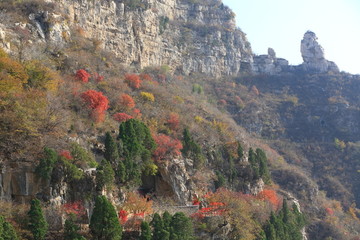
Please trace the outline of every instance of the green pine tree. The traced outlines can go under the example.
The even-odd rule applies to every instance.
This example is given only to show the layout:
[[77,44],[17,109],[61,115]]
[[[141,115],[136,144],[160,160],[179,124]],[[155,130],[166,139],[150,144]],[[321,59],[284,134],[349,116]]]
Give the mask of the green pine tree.
[[242,145],[241,146],[240,142],[238,142],[238,146],[237,150],[238,158],[239,162],[243,157],[244,155],[244,151]]
[[119,159],[118,148],[118,147],[116,143],[110,133],[111,132],[106,132],[105,137],[105,149],[104,158],[110,162],[114,166],[116,166]]
[[152,239],[151,230],[148,222],[144,221],[141,224],[141,229],[140,240],[150,240]]
[[3,216],[0,216],[0,239],[3,240],[17,240],[19,239],[15,230],[12,225],[8,222],[7,222]]
[[163,236],[164,224],[162,219],[158,213],[155,213],[151,222],[151,225],[153,229],[153,240],[163,240]]
[[190,240],[194,239],[193,234],[193,228],[191,220],[182,212],[176,212],[172,218],[170,226],[171,230],[170,235],[170,239],[175,240]]
[[111,165],[107,160],[103,159],[97,169],[96,176],[96,187],[99,191],[103,189],[104,187],[109,188],[113,185],[115,177],[115,174],[113,169]]
[[259,165],[259,176],[263,179],[266,184],[269,184],[271,181],[271,179],[269,171],[267,165],[267,158],[265,153],[262,149],[258,148],[257,147],[256,152],[257,161]]
[[122,228],[119,222],[114,206],[107,200],[105,196],[98,196],[95,202],[95,206],[91,218],[89,227],[94,240],[121,240],[122,236]]
[[76,220],[76,216],[73,214],[71,214],[68,219],[66,219],[64,227],[64,240],[84,240],[86,239],[77,232],[81,229],[80,228],[75,222]]
[[256,179],[258,179],[260,176],[259,169],[259,165],[256,154],[252,148],[250,148],[249,151],[248,156],[248,160],[250,164],[253,174],[253,178]]
[[126,169],[124,164],[123,161],[120,161],[117,168],[116,175],[120,183],[124,183],[126,180]]
[[28,211],[29,224],[28,226],[33,236],[34,240],[42,240],[44,239],[48,229],[48,225],[44,217],[41,206],[40,201],[37,199],[33,199],[31,202],[31,206],[29,212]]
[[42,178],[48,180],[51,178],[52,172],[56,162],[57,162],[58,156],[56,152],[53,149],[45,147],[44,150],[44,156],[40,161],[35,170],[35,173]]

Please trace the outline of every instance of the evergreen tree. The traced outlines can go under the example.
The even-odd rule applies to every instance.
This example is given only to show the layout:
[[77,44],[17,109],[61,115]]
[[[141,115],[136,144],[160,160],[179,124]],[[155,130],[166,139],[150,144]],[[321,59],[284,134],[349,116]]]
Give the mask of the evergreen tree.
[[237,150],[238,158],[239,161],[243,158],[244,154],[243,148],[241,144],[239,143],[241,142],[238,142],[238,146]]
[[96,176],[96,187],[99,191],[103,189],[104,187],[109,188],[111,187],[113,183],[115,178],[115,174],[110,163],[107,160],[103,159],[97,169]]
[[140,240],[150,240],[152,239],[151,230],[148,222],[144,221],[141,224],[141,229]]
[[257,148],[256,151],[256,155],[257,161],[259,165],[259,176],[263,179],[266,184],[269,184],[270,182],[270,174],[267,165],[267,158],[265,152],[261,149]]
[[40,159],[39,165],[36,167],[35,172],[36,174],[44,179],[50,180],[49,179],[51,178],[52,172],[56,162],[57,162],[58,155],[57,154],[53,149],[45,147],[44,150],[44,158]]
[[153,229],[153,240],[163,240],[164,230],[164,224],[162,219],[158,213],[155,213],[151,222],[151,225]]
[[89,227],[92,235],[93,235],[93,239],[98,240],[120,240],[122,237],[122,228],[117,217],[115,209],[111,203],[107,200],[105,196],[98,196],[95,202],[95,206],[91,218]]
[[170,235],[170,239],[175,240],[190,240],[194,239],[193,236],[193,227],[190,218],[186,217],[184,213],[182,212],[176,212],[172,218],[170,226],[171,230]]
[[118,138],[122,141],[124,156],[131,159],[142,156],[144,151],[147,150],[151,152],[156,148],[156,144],[154,140],[151,135],[150,131],[146,125],[142,122],[138,120],[134,119],[129,120],[121,123],[119,129],[119,136]]
[[68,219],[66,219],[64,227],[64,240],[87,240],[82,236],[77,232],[81,229],[80,228],[75,222],[76,220],[76,216],[73,214],[72,213]]
[[116,175],[118,179],[121,183],[124,183],[126,180],[126,169],[124,164],[123,161],[120,161],[117,168]]
[[33,236],[34,240],[42,240],[44,239],[48,229],[48,225],[44,217],[41,206],[40,201],[37,199],[33,199],[31,202],[31,206],[29,212],[28,211],[29,225],[29,229],[31,232]]
[[116,143],[110,133],[111,132],[106,132],[105,137],[105,149],[104,158],[111,163],[115,167],[119,158],[118,149],[118,147]]
[[200,145],[195,142],[191,136],[189,131],[186,127],[183,132],[183,139],[182,143],[183,147],[181,151],[184,157],[191,158],[194,160],[194,167],[197,168],[201,168],[205,161],[205,157],[203,156],[202,151]]
[[162,216],[164,227],[163,225],[164,230],[168,231],[169,233],[170,231],[170,225],[172,217],[170,213],[167,211],[165,211]]
[[3,240],[17,240],[19,239],[15,230],[12,225],[8,222],[7,222],[3,216],[0,216],[0,239]]
[[248,160],[250,164],[251,168],[253,172],[253,177],[254,179],[258,179],[260,177],[259,170],[259,165],[257,159],[257,157],[255,153],[251,147],[249,150],[248,156]]
[[217,181],[216,179],[214,183],[215,185],[215,189],[217,189],[221,187],[225,186],[225,182],[226,182],[225,178],[221,172],[217,171],[216,170]]

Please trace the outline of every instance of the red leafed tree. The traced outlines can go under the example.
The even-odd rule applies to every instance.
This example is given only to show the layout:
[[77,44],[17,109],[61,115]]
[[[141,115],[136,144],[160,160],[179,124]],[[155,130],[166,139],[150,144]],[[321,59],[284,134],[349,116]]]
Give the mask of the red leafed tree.
[[127,222],[129,213],[125,210],[121,209],[118,213],[118,214],[121,224],[125,224]]
[[140,80],[147,81],[152,81],[153,80],[151,76],[148,74],[142,73],[138,76],[142,79]]
[[91,115],[96,122],[101,122],[104,120],[105,116],[105,111],[107,110],[109,106],[109,102],[106,96],[105,96],[100,92],[93,90],[89,90],[81,94],[81,97],[87,106],[91,111]]
[[131,116],[125,113],[117,113],[113,115],[113,119],[121,123],[122,122],[126,121],[133,118],[133,116]]
[[257,198],[261,200],[267,201],[271,203],[273,207],[278,208],[280,206],[281,202],[281,201],[275,191],[270,189],[265,189],[257,195]]
[[176,139],[174,139],[166,135],[159,135],[154,137],[154,139],[157,145],[157,147],[153,154],[156,160],[162,160],[166,159],[167,156],[176,156],[180,155],[180,151],[183,147],[180,141]]
[[79,217],[84,216],[86,214],[86,210],[81,201],[75,201],[77,202],[67,203],[63,205],[63,210],[64,210],[66,214],[74,214]]
[[61,150],[59,154],[61,156],[69,160],[73,159],[73,157],[71,155],[70,151],[66,150]]
[[138,118],[140,118],[142,115],[141,111],[139,111],[141,110],[136,108],[134,109],[133,109],[132,113],[133,117]]
[[251,92],[255,94],[257,97],[260,93],[256,86],[254,84],[251,89]]
[[83,69],[79,69],[76,73],[75,76],[76,79],[82,81],[82,82],[87,83],[89,81],[89,77],[91,76],[87,71]]
[[93,74],[93,78],[94,78],[97,83],[98,81],[98,83],[103,81],[104,80],[104,76],[101,75],[96,72]]
[[168,125],[171,130],[175,131],[179,129],[179,123],[180,123],[179,119],[179,115],[176,113],[170,113],[170,114],[166,122],[167,126]]
[[141,85],[141,81],[140,77],[136,74],[126,74],[125,77],[125,81],[128,85],[130,87],[134,89],[139,89]]
[[120,97],[120,104],[129,109],[131,109],[135,107],[135,102],[131,96],[127,94],[122,94]]

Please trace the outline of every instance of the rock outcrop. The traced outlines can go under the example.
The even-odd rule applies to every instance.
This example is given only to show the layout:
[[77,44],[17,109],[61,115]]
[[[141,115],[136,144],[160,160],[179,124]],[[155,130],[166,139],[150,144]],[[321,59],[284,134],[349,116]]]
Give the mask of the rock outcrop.
[[289,64],[287,60],[282,58],[277,58],[276,55],[275,51],[271,48],[268,49],[268,54],[266,55],[262,55],[254,56],[253,59],[253,64],[252,68],[254,73],[259,74],[264,74],[273,75],[286,71],[288,68]]
[[[252,61],[252,51],[244,33],[235,27],[234,13],[219,0],[194,1],[158,0],[145,0],[138,4],[130,1],[114,1],[108,0],[104,1],[82,0],[50,0],[59,4],[64,11],[61,16],[53,12],[49,26],[48,40],[56,44],[64,42],[69,37],[69,27],[81,28],[86,37],[93,39],[100,43],[103,48],[116,54],[124,64],[143,68],[149,66],[169,65],[173,70],[185,74],[197,72],[215,76],[228,75],[236,75],[242,70],[250,70]],[[64,24],[64,16],[68,21],[68,25]]]
[[322,73],[330,71],[339,72],[339,70],[337,66],[334,62],[329,61],[325,59],[324,49],[321,46],[317,41],[317,37],[315,33],[310,31],[307,31],[304,35],[304,36],[301,42],[301,52],[304,63],[302,65],[303,69],[307,71],[310,71]]

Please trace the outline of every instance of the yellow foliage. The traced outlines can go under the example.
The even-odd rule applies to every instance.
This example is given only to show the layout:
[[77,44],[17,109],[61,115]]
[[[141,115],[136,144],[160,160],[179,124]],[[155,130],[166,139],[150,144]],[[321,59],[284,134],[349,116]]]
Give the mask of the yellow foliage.
[[127,198],[123,205],[120,207],[124,210],[125,210],[130,213],[141,213],[150,214],[153,212],[152,205],[152,201],[148,201],[145,197],[143,197],[133,192],[129,192],[127,196]]
[[195,116],[194,118],[195,122],[200,123],[202,123],[206,120],[200,116]]
[[179,96],[175,96],[174,98],[174,102],[175,101],[178,103],[183,104],[184,103],[184,99],[183,98]]
[[337,138],[335,138],[334,141],[334,143],[337,149],[338,148],[340,150],[342,150],[346,148],[346,144],[345,142],[340,140]]
[[153,94],[148,92],[142,92],[141,91],[140,96],[146,101],[154,102],[155,100],[155,98]]
[[41,62],[37,60],[36,60],[25,63],[25,68],[29,76],[29,79],[26,85],[29,87],[34,88],[46,90],[54,92],[57,91],[59,83],[61,78],[60,77],[56,72],[41,64]]
[[0,50],[0,58],[6,57],[5,58],[9,56],[7,54],[1,47]]

